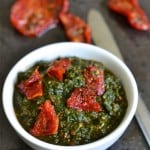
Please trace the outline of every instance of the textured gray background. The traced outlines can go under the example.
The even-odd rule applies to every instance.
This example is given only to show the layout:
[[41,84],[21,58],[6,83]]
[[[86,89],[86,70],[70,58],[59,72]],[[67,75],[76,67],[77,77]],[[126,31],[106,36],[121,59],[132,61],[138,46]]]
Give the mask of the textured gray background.
[[[109,11],[106,5],[107,0],[70,0],[71,7],[70,11],[84,19],[86,22],[87,13],[90,8],[95,8],[101,11],[106,21],[110,27],[122,53],[126,63],[133,73],[136,79],[138,86],[140,92],[147,106],[150,111],[150,104],[149,100],[150,96],[150,57],[150,31],[143,32],[137,31],[129,27],[129,26],[123,17],[120,16]],[[41,46],[52,43],[57,42],[67,41],[63,31],[59,24],[55,29],[51,30],[43,36],[39,38],[28,38],[21,35],[14,30],[9,21],[10,9],[11,5],[16,1],[14,0],[0,0],[0,99],[2,96],[2,86],[7,75],[12,66],[22,57],[29,52]],[[134,118],[124,134],[109,150],[148,150],[149,148],[143,136],[137,123],[135,118]],[[0,150],[31,150],[17,135],[8,122],[3,112],[1,100],[0,101]],[[150,0],[139,0],[140,4],[150,18]]]

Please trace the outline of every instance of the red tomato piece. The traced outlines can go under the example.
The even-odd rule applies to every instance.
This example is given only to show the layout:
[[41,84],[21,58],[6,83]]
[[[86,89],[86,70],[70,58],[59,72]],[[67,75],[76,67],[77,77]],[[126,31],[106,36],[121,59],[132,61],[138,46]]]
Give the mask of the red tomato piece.
[[39,106],[40,112],[35,123],[33,127],[30,131],[30,133],[34,136],[38,137],[39,136],[44,136],[49,135],[56,134],[56,133],[58,129],[59,123],[59,119],[57,115],[56,114],[54,107],[51,103],[50,100],[46,100],[40,107]]
[[146,30],[145,31],[150,29],[150,22],[148,18],[145,14],[143,10],[139,8],[137,8],[133,11],[131,11],[133,12],[129,14],[127,18],[129,22],[132,27],[138,30],[144,30],[142,31]]
[[122,15],[127,16],[128,16],[128,15],[132,9],[132,7],[131,3],[128,2],[128,0],[123,0],[121,3],[121,0],[109,0],[108,3],[109,8],[114,11]]
[[120,13],[118,14],[124,15],[127,19],[130,25],[134,28],[138,30],[142,30],[141,31],[145,30],[149,30],[150,28],[150,22],[144,11],[140,6],[138,0],[109,0],[108,3],[108,7],[115,12]]
[[88,111],[92,112],[90,111],[100,112],[102,110],[100,105],[96,100],[96,95],[94,91],[88,88],[84,87],[80,88],[77,88],[73,91],[71,95],[67,101],[67,107],[76,109],[84,111]]
[[11,9],[10,20],[13,26],[21,33],[26,36],[33,37],[39,36],[41,35],[49,29],[55,27],[59,21],[58,18],[59,13],[63,13],[68,11],[69,7],[69,3],[68,0],[17,0],[14,4]]
[[66,71],[70,65],[71,64],[71,60],[66,58],[62,58],[62,59],[56,61],[51,65],[50,66],[47,71],[48,76],[51,77],[55,77],[59,80],[62,81],[63,80],[63,76]]
[[85,80],[88,87],[95,91],[96,91],[97,95],[99,95],[99,96],[103,94],[105,90],[104,77],[104,72],[101,68],[101,70],[94,66],[89,65],[85,72],[84,73]]
[[25,95],[27,98],[27,99],[31,100],[35,98],[43,95],[42,81],[42,77],[38,71],[38,69],[35,69],[35,70],[30,77],[26,80],[22,82],[18,85],[18,89],[19,88],[21,93]]
[[65,30],[66,35],[68,38],[70,40],[74,42],[82,42],[91,43],[91,30],[89,26],[80,18],[79,17],[74,15],[71,13],[61,13],[59,16],[61,22]]

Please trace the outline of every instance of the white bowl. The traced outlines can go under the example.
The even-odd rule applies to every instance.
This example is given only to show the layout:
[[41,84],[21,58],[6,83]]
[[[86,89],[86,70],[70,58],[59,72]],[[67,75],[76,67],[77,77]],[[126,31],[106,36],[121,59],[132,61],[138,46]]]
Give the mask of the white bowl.
[[[97,47],[93,45],[80,43],[65,42],[61,43],[52,44],[39,48],[36,50],[31,52],[25,56],[12,68],[7,77],[4,84],[2,96],[3,98],[3,107],[8,120],[12,126],[22,139],[30,146],[35,149],[40,150],[76,150],[74,149],[82,150],[99,149],[103,150],[111,146],[115,142],[116,142],[126,129],[131,121],[135,113],[138,101],[138,97],[137,86],[134,78],[131,72],[125,64],[119,59],[115,56],[101,48]],[[24,71],[34,64],[36,62],[41,60],[45,60],[50,61],[55,59],[59,57],[65,57],[67,56],[75,56],[80,57],[86,59],[91,59],[102,62],[109,69],[117,76],[121,79],[125,90],[128,102],[128,106],[127,111],[122,121],[116,129],[106,136],[94,142],[88,144],[77,146],[60,146],[44,142],[34,137],[24,130],[18,121],[15,114],[13,105],[13,101],[14,85],[16,81],[17,76],[19,72]]]

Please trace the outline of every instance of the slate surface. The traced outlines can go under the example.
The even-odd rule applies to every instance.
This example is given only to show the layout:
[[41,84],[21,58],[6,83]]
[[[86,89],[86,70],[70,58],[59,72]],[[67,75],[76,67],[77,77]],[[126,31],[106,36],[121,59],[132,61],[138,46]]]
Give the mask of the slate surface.
[[[150,111],[150,105],[149,101],[150,95],[150,59],[149,61],[150,53],[150,31],[144,32],[140,32],[132,29],[127,23],[124,18],[109,11],[106,5],[107,0],[70,0],[71,7],[70,11],[79,16],[86,21],[87,13],[90,8],[95,8],[101,11],[106,20],[109,25],[116,40],[126,63],[133,73],[136,79],[140,93],[144,100],[144,101]],[[26,54],[39,47],[51,43],[67,41],[61,26],[59,24],[56,29],[51,30],[41,37],[39,38],[28,38],[21,35],[13,29],[9,21],[10,9],[11,5],[16,1],[14,0],[0,0],[0,98],[2,97],[2,86],[7,75],[9,71],[16,62]],[[148,150],[149,148],[137,123],[135,118],[134,118],[124,134],[109,150]],[[0,149],[3,150],[31,150],[18,136],[12,128],[8,122],[6,118],[2,108],[2,103],[0,99]],[[146,0],[140,0],[140,3],[149,17],[150,19],[150,11],[149,7],[150,5],[150,1]]]

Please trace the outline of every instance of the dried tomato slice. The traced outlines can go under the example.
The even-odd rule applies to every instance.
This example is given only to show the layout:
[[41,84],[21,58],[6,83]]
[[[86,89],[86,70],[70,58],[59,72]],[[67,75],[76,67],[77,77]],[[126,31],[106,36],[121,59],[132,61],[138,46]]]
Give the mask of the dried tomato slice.
[[62,81],[63,80],[63,76],[66,71],[70,65],[71,64],[71,60],[66,58],[62,58],[62,59],[56,61],[51,65],[50,66],[47,71],[48,76],[51,77],[55,77],[59,80]]
[[47,100],[39,107],[40,111],[40,112],[35,123],[33,127],[30,131],[30,133],[34,136],[38,137],[39,136],[43,136],[55,134],[57,132],[59,124],[59,119],[55,112],[54,107],[51,103],[50,100]]
[[146,15],[145,14],[143,10],[138,8],[136,10],[132,11],[133,12],[129,14],[127,18],[131,26],[136,29],[139,30],[143,31],[150,30],[150,21]]
[[91,30],[89,26],[80,18],[71,13],[61,13],[59,16],[61,22],[65,30],[66,35],[68,38],[70,40],[74,42],[82,42],[91,43]]
[[68,0],[17,0],[13,5],[11,9],[10,20],[13,26],[21,33],[26,36],[33,37],[39,36],[45,32],[49,29],[55,27],[59,21],[58,17],[59,13],[63,13],[68,11],[69,7],[69,3]]
[[144,11],[140,6],[138,2],[138,0],[109,0],[108,3],[108,7],[115,12],[120,13],[118,14],[124,15],[127,19],[130,25],[134,28],[138,30],[142,30],[141,31],[145,30],[149,30],[150,28],[150,22]]
[[89,65],[85,72],[84,73],[85,80],[88,87],[95,91],[96,91],[97,95],[99,95],[99,96],[103,94],[105,90],[104,77],[104,72],[101,68],[101,70],[94,66]]
[[90,111],[100,112],[102,110],[100,105],[96,100],[96,95],[94,91],[88,88],[84,87],[80,88],[77,88],[73,91],[71,95],[67,101],[67,107],[76,109],[84,111],[88,111],[92,112]]
[[30,77],[26,80],[22,82],[18,85],[18,87],[20,90],[20,92],[24,94],[27,98],[27,99],[31,100],[35,98],[43,95],[42,81],[42,77],[40,73],[39,74],[38,69],[35,69],[35,70]]

